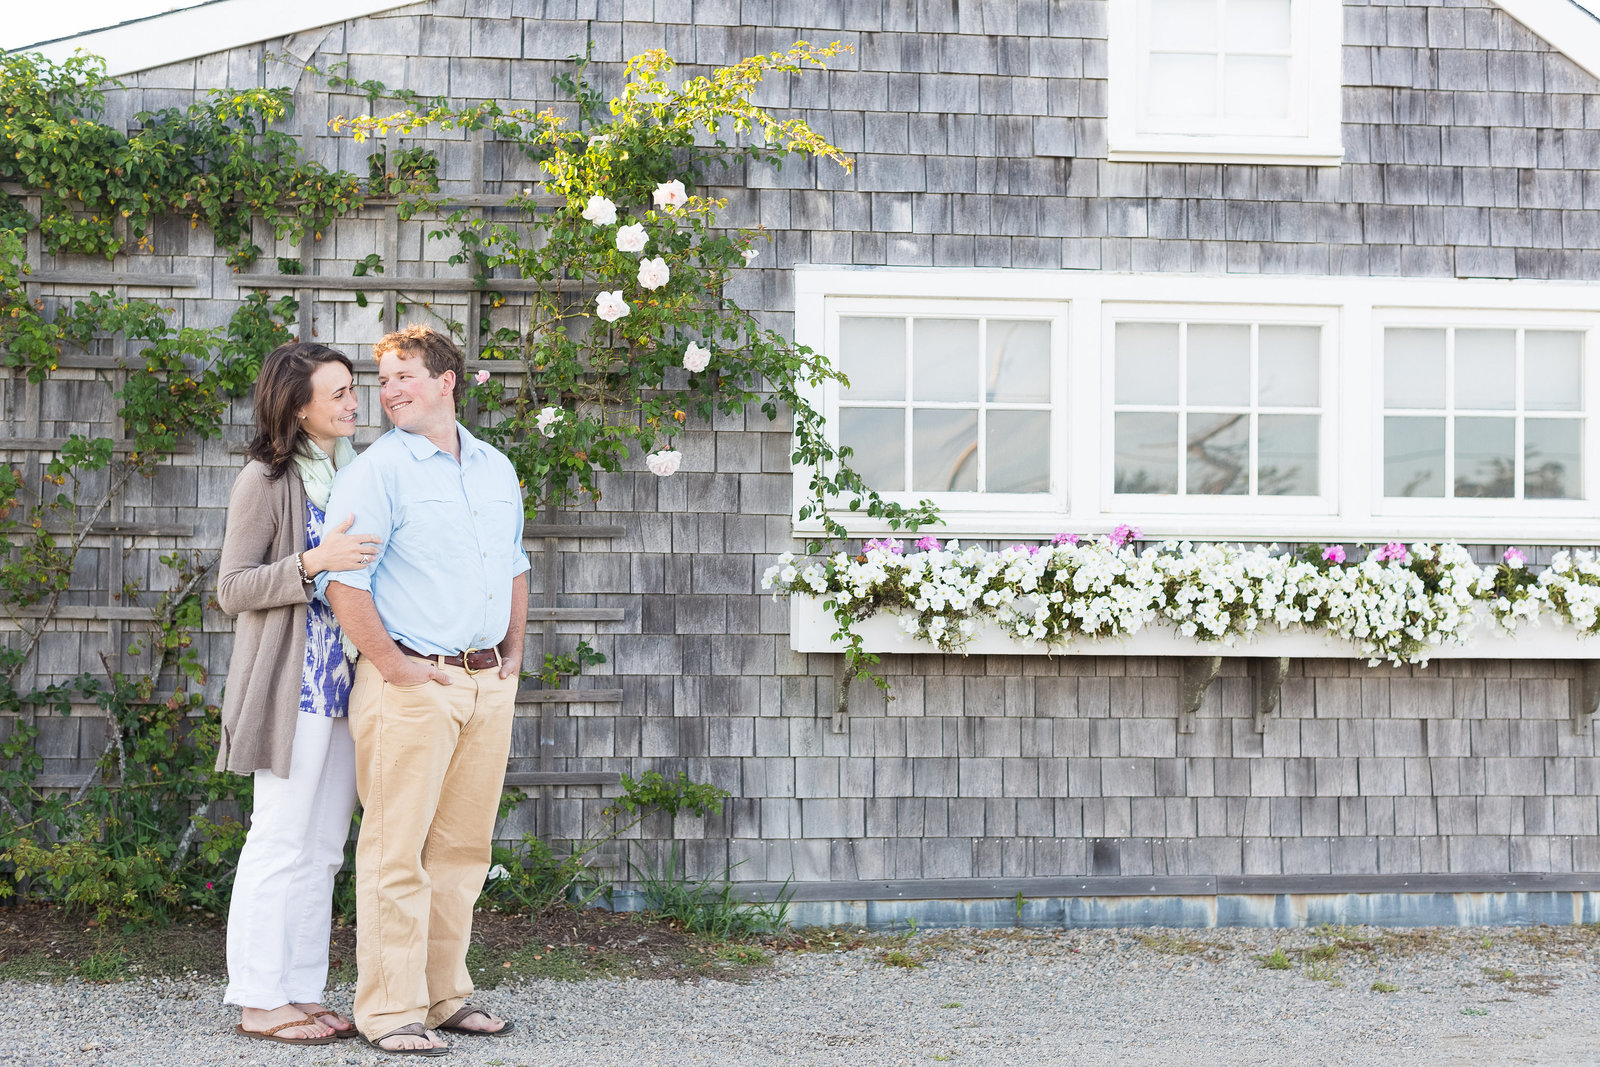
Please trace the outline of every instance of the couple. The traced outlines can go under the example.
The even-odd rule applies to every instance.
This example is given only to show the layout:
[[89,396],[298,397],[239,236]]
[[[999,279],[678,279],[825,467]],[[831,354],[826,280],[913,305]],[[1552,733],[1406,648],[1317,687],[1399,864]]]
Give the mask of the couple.
[[[357,409],[351,360],[335,350],[309,342],[287,343],[268,355],[255,386],[256,436],[230,498],[218,580],[218,604],[239,618],[223,707],[218,769],[254,774],[255,808],[236,876],[228,922],[228,1004],[242,1007],[239,1035],[314,1046],[357,1036],[383,1051],[435,1056],[448,1051],[438,1032],[504,1036],[514,1025],[466,1003],[473,987],[465,962],[474,905],[486,876],[509,745],[527,614],[523,517],[518,478],[504,455],[473,437],[454,417],[465,384],[462,354],[446,337],[423,326],[387,334],[374,348],[382,407],[395,427],[357,458],[352,445]],[[356,858],[358,976],[353,1023],[321,1003],[327,975],[332,892],[358,794],[364,809]]]

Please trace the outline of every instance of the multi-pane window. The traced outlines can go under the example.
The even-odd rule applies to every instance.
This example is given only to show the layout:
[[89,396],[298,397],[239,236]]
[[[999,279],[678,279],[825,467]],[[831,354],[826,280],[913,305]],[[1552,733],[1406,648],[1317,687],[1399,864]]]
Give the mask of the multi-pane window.
[[1392,327],[1383,330],[1383,496],[1393,498],[1579,499],[1583,494],[1584,381],[1584,332],[1578,330],[1498,328]]
[[1119,494],[1186,496],[1316,496],[1320,493],[1321,379],[1322,326],[1305,324],[1117,321],[1112,336],[1113,407],[1113,492]]
[[1052,488],[1052,322],[1025,318],[928,315],[841,315],[838,319],[837,362],[851,383],[839,391],[837,412],[839,443],[854,449],[852,464],[869,485],[884,492],[934,493],[1045,494]]
[[1148,82],[1144,108],[1147,130],[1175,132],[1224,132],[1280,125],[1291,118],[1293,108],[1304,106],[1303,93],[1297,92],[1293,79],[1293,43],[1292,0],[1151,0],[1146,71]]

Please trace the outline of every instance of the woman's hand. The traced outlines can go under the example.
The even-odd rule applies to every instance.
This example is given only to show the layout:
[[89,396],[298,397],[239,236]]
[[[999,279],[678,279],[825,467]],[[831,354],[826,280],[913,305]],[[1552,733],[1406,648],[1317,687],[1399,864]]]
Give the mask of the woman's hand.
[[381,538],[368,534],[351,534],[347,532],[354,522],[354,513],[336,527],[325,529],[322,541],[317,547],[307,550],[303,556],[307,575],[315,575],[323,571],[341,571],[362,569],[374,560],[382,546]]

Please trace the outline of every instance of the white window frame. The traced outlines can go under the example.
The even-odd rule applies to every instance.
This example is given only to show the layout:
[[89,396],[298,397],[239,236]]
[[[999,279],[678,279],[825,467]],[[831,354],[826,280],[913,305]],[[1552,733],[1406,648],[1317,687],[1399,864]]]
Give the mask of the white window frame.
[[1295,108],[1289,128],[1275,131],[1175,132],[1155,129],[1145,117],[1151,83],[1147,73],[1151,0],[1113,0],[1108,7],[1108,159],[1112,162],[1199,162],[1334,166],[1342,160],[1342,83],[1341,54],[1343,5],[1336,0],[1292,0],[1292,78]]
[[[1061,303],[1018,300],[998,302],[983,299],[897,300],[888,308],[880,301],[841,297],[827,302],[827,353],[839,352],[839,319],[846,316],[895,318],[1026,319],[1051,323],[1051,382],[1049,403],[1017,405],[1021,407],[1045,407],[1051,412],[1050,487],[1046,493],[1023,494],[915,491],[885,495],[893,499],[908,502],[928,498],[946,515],[973,511],[1057,514],[1066,510],[1065,436],[1061,420],[1053,416],[1065,409],[1066,387],[1062,376],[1069,365],[1066,353],[1069,332],[1066,309]],[[830,425],[837,426],[841,390],[837,381],[828,381],[824,393],[825,415]],[[861,405],[929,409],[947,405],[914,402],[909,397],[898,405],[873,403]],[[909,436],[906,445],[908,463],[912,458]],[[910,351],[911,331],[907,333],[908,356]]]
[[[1593,316],[1576,312],[1545,311],[1532,313],[1509,309],[1451,309],[1375,308],[1372,321],[1374,446],[1371,459],[1376,513],[1399,518],[1426,516],[1444,509],[1473,518],[1490,518],[1512,506],[1525,517],[1574,522],[1586,519],[1591,527],[1581,540],[1594,540],[1593,519],[1600,511],[1600,475],[1595,468],[1593,439],[1600,431],[1593,422],[1600,413],[1600,376],[1591,365],[1600,353],[1596,346],[1600,339]],[[1583,462],[1580,499],[1459,498],[1390,497],[1384,494],[1384,419],[1386,411],[1384,388],[1385,329],[1409,327],[1434,328],[1555,329],[1583,334],[1581,448]],[[1444,406],[1434,413],[1438,417],[1455,418],[1455,404],[1447,389]],[[1496,413],[1501,417],[1527,416],[1528,412],[1518,406]]]
[[[943,509],[939,537],[1043,539],[1062,532],[1094,535],[1131,522],[1149,537],[1206,540],[1361,542],[1444,540],[1492,544],[1569,544],[1593,542],[1600,527],[1600,370],[1600,286],[1532,281],[1121,274],[1079,271],[800,268],[795,271],[796,340],[824,355],[835,351],[839,310],[900,313],[902,308],[936,306],[947,315],[965,308],[999,317],[1021,308],[1049,307],[1061,327],[1053,332],[1052,410],[1052,489],[1048,506],[971,495]],[[1111,494],[1109,322],[1134,311],[1148,318],[1178,311],[1186,318],[1324,322],[1324,448],[1318,498],[1256,497],[1184,498],[1177,508],[1170,499]],[[1382,497],[1382,329],[1407,324],[1586,329],[1583,500],[1392,500]],[[823,532],[819,519],[798,520],[798,509],[808,501],[808,470],[794,472],[793,529],[800,537]],[[833,512],[854,536],[892,533],[889,526],[841,504]],[[837,408],[837,394],[821,386],[805,393],[831,419]],[[892,494],[889,498],[913,503],[925,494]]]
[[[1141,303],[1102,301],[1102,472],[1100,481],[1105,509],[1108,513],[1136,510],[1152,514],[1196,515],[1203,514],[1233,515],[1240,511],[1239,500],[1254,500],[1253,511],[1273,515],[1317,515],[1331,517],[1336,514],[1338,383],[1336,369],[1338,346],[1338,316],[1335,308],[1243,304]],[[1116,494],[1115,489],[1115,327],[1124,322],[1173,323],[1219,323],[1245,325],[1310,325],[1321,329],[1318,375],[1319,393],[1319,447],[1318,494],[1294,496]],[[1194,407],[1180,394],[1175,408],[1188,409]],[[1183,441],[1179,441],[1179,464],[1184,462]],[[1259,410],[1258,398],[1252,395],[1251,411]]]

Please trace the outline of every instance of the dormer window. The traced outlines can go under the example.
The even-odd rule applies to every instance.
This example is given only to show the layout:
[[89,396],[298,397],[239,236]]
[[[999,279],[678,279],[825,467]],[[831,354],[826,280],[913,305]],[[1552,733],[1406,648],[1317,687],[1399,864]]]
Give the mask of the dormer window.
[[1133,162],[1172,161],[1336,165],[1341,158],[1340,101],[1341,5],[1323,0],[1125,0],[1110,5],[1108,146],[1110,160]]

